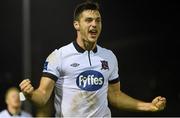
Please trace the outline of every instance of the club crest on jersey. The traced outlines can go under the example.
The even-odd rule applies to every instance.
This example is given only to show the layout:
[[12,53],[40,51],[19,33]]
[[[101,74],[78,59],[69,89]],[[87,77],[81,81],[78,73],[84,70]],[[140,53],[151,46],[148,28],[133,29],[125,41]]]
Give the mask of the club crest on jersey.
[[102,65],[101,70],[105,70],[108,69],[109,71],[108,61],[102,60],[101,61],[101,67]]
[[76,80],[76,83],[79,88],[86,91],[94,91],[98,90],[103,86],[104,82],[104,78],[102,74],[100,72],[92,70],[89,70],[85,71],[79,74],[79,75]]

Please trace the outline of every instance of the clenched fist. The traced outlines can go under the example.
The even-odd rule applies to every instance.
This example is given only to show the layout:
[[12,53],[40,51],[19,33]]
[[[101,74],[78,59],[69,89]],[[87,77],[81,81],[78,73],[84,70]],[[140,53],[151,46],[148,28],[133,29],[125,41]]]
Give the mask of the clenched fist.
[[31,96],[32,92],[34,91],[34,87],[31,85],[31,81],[28,79],[26,79],[22,81],[19,85],[20,88],[23,93],[27,96]]
[[160,111],[164,109],[166,105],[166,98],[159,96],[155,98],[154,98],[152,102],[151,101],[152,108],[151,106],[152,110],[153,111]]

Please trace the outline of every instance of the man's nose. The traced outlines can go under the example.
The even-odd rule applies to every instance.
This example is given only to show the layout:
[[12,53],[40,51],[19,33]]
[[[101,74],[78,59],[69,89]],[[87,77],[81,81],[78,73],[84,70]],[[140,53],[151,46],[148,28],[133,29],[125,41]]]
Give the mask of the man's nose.
[[95,27],[97,26],[97,24],[95,20],[92,21],[92,26]]

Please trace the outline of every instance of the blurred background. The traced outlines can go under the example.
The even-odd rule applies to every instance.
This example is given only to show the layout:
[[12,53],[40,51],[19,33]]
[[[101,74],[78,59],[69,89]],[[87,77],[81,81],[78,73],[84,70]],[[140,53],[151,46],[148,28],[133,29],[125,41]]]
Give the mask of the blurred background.
[[[146,113],[118,110],[110,106],[112,112],[112,116],[180,116],[180,100],[179,71],[180,62],[179,55],[180,44],[179,37],[179,18],[178,20],[179,12],[179,6],[176,1],[172,0],[159,1],[151,0],[123,0],[119,1],[111,0],[98,0],[102,13],[103,30],[99,39],[99,45],[111,49],[117,57],[119,64],[119,70],[121,85],[121,90],[133,97],[146,101],[150,101],[157,95],[165,96],[167,99],[167,107],[164,111],[156,113]],[[43,64],[47,56],[55,49],[74,41],[76,37],[76,33],[73,27],[73,13],[75,6],[84,0],[31,0],[29,4],[30,8],[29,15],[29,45],[29,61],[30,63],[28,76],[31,80],[36,89],[37,88],[42,74]],[[25,66],[24,59],[24,50],[27,48],[24,46],[24,34],[24,30],[23,11],[23,0],[2,0],[0,6],[1,19],[0,26],[0,52],[1,56],[0,63],[0,111],[6,108],[4,100],[4,94],[7,89],[12,86],[18,86],[21,81],[26,77],[24,70]],[[54,111],[51,102],[48,103],[50,110],[38,108],[33,105],[23,105],[24,109],[30,108],[30,112],[35,115],[39,112],[45,111],[53,116]]]

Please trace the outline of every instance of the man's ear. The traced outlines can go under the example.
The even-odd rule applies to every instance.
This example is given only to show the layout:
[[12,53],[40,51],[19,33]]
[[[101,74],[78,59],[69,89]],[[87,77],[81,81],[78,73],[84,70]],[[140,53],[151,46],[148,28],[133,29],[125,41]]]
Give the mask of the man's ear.
[[74,27],[78,32],[79,30],[79,22],[78,21],[74,21],[73,23]]
[[5,101],[6,104],[9,104],[7,98]]

